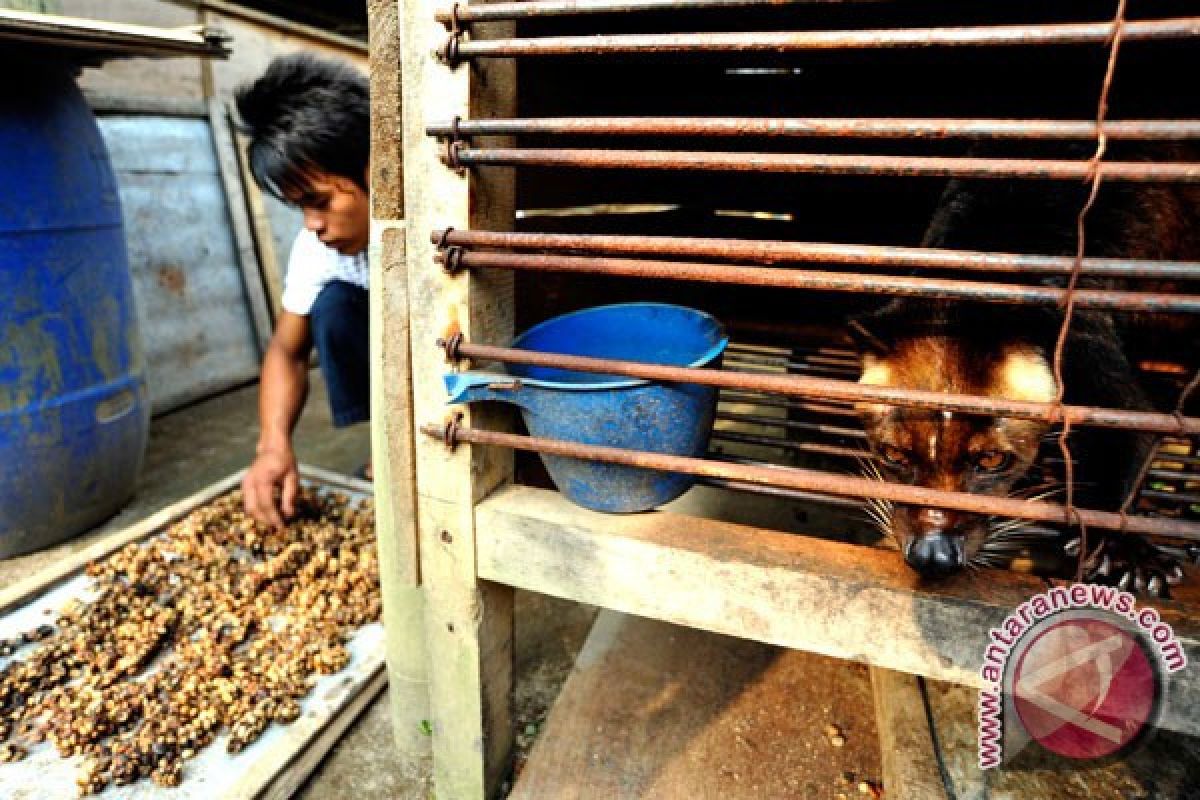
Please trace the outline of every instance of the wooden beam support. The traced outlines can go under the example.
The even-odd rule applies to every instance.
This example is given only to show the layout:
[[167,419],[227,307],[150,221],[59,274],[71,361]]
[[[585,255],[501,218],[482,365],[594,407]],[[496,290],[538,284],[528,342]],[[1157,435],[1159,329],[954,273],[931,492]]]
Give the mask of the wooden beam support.
[[880,668],[870,668],[870,674],[876,719],[879,734],[884,784],[889,800],[947,800],[948,795],[938,767],[934,740],[919,680],[916,676]]
[[419,555],[417,537],[408,296],[399,121],[400,28],[396,0],[369,0],[371,121],[371,187],[370,300],[372,459],[376,492],[377,527],[393,732],[400,769],[417,775],[430,757],[428,675],[424,628],[424,596],[419,587]]
[[[419,437],[415,449],[420,568],[426,601],[425,629],[429,668],[435,787],[438,797],[471,799],[493,796],[511,766],[512,589],[477,580],[474,504],[512,476],[512,452],[499,449],[461,447],[450,453],[442,443]],[[449,276],[435,266],[429,231],[442,226],[511,229],[514,216],[514,189],[511,169],[466,176],[441,164],[438,143],[424,134],[427,119],[511,114],[515,111],[515,70],[511,60],[452,70],[434,60],[432,53],[445,42],[447,31],[434,17],[441,0],[402,0],[402,117],[409,311],[414,416],[419,423],[441,421],[446,413],[442,374],[449,369],[433,342],[451,331],[460,331],[475,341],[508,342],[513,335],[513,279],[510,273]],[[488,427],[509,427],[510,416],[492,409],[472,410],[468,417]],[[511,22],[477,29],[480,36],[512,35]]]
[[[1040,578],[1005,571],[983,570],[968,572],[938,583],[923,586],[896,551],[869,548],[661,511],[634,515],[606,515],[577,507],[555,492],[515,486],[497,492],[479,505],[476,518],[478,571],[481,578],[612,609],[978,688],[988,630],[1046,585]],[[1192,669],[1172,675],[1162,726],[1186,732],[1200,732],[1200,720],[1188,712],[1200,705],[1200,681]],[[1192,663],[1200,659],[1200,604],[1149,602],[1173,628]]]

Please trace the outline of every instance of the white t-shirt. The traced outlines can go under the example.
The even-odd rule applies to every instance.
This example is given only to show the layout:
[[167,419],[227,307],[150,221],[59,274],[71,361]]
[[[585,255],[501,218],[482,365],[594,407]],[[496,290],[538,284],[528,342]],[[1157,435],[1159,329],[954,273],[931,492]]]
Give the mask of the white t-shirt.
[[366,251],[353,255],[344,255],[322,243],[312,231],[303,228],[297,235],[293,243],[286,271],[281,304],[285,310],[298,315],[307,316],[321,290],[331,281],[340,280],[367,289],[369,271]]

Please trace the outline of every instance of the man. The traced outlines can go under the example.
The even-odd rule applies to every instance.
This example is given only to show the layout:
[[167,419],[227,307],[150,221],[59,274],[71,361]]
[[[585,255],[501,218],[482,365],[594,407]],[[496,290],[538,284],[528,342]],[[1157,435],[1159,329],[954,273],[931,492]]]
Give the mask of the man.
[[236,91],[237,108],[251,140],[248,149],[250,167],[258,186],[303,211],[303,229],[294,240],[285,276],[281,313],[262,365],[259,405],[261,431],[256,457],[242,483],[246,511],[260,522],[278,527],[294,513],[299,476],[290,437],[306,399],[309,356],[315,343],[326,384],[335,426],[343,427],[369,418],[368,301],[368,268],[366,254],[369,226],[368,166],[369,150],[369,99],[367,79],[347,65],[300,54],[276,58],[258,80]]

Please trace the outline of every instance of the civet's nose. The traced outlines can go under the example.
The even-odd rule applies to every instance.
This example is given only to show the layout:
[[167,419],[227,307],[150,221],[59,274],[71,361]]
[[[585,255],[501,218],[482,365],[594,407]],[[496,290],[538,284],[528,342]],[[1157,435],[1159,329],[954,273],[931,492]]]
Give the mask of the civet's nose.
[[905,558],[908,564],[924,577],[936,577],[960,570],[965,564],[963,538],[959,536],[937,533],[919,536],[912,541],[906,551]]

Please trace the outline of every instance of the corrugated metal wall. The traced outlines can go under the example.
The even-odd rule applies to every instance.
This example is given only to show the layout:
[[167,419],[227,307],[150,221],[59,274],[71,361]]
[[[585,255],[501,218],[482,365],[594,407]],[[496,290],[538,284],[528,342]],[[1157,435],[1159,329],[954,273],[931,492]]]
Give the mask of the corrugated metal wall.
[[99,117],[99,126],[109,149],[120,190],[130,262],[143,337],[153,412],[160,413],[257,377],[259,355],[216,159],[208,120],[137,115]]

